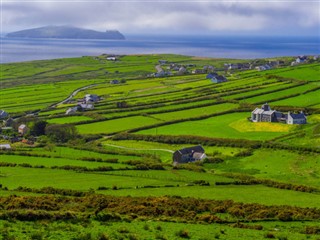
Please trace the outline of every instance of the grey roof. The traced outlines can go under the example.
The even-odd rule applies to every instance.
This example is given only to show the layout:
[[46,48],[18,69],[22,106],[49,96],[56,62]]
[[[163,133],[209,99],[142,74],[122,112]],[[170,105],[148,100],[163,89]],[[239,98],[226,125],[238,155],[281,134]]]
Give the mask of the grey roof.
[[9,115],[8,114],[6,111],[2,110],[0,110],[0,118],[5,118]]
[[293,113],[289,113],[292,118],[295,119],[305,119],[306,118],[304,114],[305,113],[299,113],[297,114]]
[[205,151],[201,145],[199,145],[191,147],[178,150],[178,152],[184,155],[185,154],[190,154],[194,152],[197,152],[204,153]]
[[257,108],[253,111],[251,112],[254,114],[260,114],[271,115],[275,112],[277,112],[275,110],[267,111],[266,111],[260,108]]
[[216,73],[210,73],[205,77],[208,79],[210,79],[214,77],[217,77],[219,75]]

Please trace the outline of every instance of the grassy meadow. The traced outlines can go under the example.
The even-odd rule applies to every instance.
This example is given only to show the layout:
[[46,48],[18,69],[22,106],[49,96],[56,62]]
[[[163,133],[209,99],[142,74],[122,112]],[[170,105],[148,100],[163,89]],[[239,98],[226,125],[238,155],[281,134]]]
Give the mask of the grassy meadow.
[[[11,144],[11,150],[0,150],[0,239],[211,239],[280,239],[285,240],[320,239],[320,147],[320,107],[319,62],[289,66],[291,58],[284,57],[285,64],[267,71],[247,70],[224,71],[224,63],[247,63],[248,60],[202,58],[168,54],[118,56],[118,61],[108,61],[105,54],[100,56],[2,64],[2,72],[0,98],[0,109],[7,111],[14,119],[13,130],[3,129],[0,144]],[[274,109],[284,112],[305,111],[308,123],[304,125],[293,125],[264,122],[254,123],[249,120],[252,110],[267,102]],[[174,151],[196,145],[202,145],[208,157],[204,161],[173,166],[172,157]],[[100,99],[90,111],[80,111],[73,115],[66,115],[65,111],[76,104],[87,94],[98,94]],[[44,122],[48,124],[45,133],[35,136],[31,130],[16,143],[9,141],[16,133],[19,124],[24,123],[32,130],[37,122]],[[160,60],[168,60],[161,67],[167,71],[171,63],[186,66],[188,73],[181,75],[170,69],[173,75],[159,78],[153,77]],[[227,77],[227,82],[215,84],[206,78],[206,73],[192,75],[192,71],[212,64],[218,73]],[[65,141],[54,139],[47,129],[55,125],[57,132],[73,128],[73,137]],[[111,84],[110,80],[119,80],[120,84]],[[69,101],[62,103],[73,93]]]

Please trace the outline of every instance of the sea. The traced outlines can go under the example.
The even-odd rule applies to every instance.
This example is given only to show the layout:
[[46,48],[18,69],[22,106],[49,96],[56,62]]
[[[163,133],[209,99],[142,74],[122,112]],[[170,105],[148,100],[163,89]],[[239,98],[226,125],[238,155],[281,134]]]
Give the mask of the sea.
[[138,54],[177,54],[202,57],[221,58],[249,59],[279,57],[284,56],[315,55],[320,55],[320,36],[310,36],[306,37],[298,36],[233,36],[153,36],[132,35],[126,36],[126,40],[98,40],[52,39],[11,38],[1,37],[0,60],[1,63],[7,63],[37,60],[89,56],[95,56],[103,54],[117,54],[121,55]]

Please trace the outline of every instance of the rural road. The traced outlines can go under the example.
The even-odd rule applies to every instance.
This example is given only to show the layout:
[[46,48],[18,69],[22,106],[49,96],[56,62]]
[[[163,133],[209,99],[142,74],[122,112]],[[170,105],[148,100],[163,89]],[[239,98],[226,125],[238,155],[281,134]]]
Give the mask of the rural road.
[[50,106],[50,108],[53,107],[55,107],[61,104],[65,103],[71,99],[80,91],[93,87],[98,85],[100,84],[90,84],[92,85],[88,85],[77,89],[72,92],[71,95],[62,101],[54,104]]
[[132,150],[145,150],[150,151],[148,150],[153,151],[163,151],[173,153],[174,151],[167,149],[144,149],[132,148],[121,146],[110,144],[104,143],[104,145],[118,148]]

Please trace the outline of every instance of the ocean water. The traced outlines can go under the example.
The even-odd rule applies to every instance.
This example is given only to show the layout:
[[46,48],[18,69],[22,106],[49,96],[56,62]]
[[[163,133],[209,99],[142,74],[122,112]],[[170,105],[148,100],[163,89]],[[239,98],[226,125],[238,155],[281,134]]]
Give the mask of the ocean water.
[[204,36],[163,36],[159,37],[155,36],[127,36],[127,40],[81,40],[59,39],[41,39],[1,38],[1,51],[0,62],[5,63],[59,58],[89,56],[94,56],[104,54],[146,54],[169,53],[203,57],[248,59],[285,56],[310,55],[320,55],[320,37],[260,37]]

